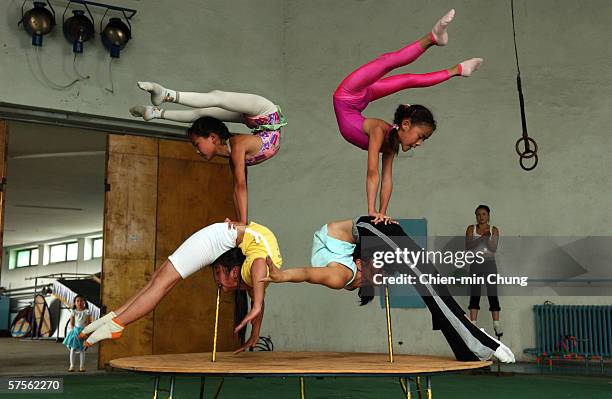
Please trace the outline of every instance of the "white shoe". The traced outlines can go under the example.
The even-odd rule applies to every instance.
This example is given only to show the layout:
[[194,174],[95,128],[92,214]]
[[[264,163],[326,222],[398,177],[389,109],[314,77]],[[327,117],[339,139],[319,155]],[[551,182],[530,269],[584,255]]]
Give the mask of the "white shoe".
[[507,363],[516,363],[515,357],[512,351],[504,344],[500,341],[486,333],[486,331],[481,327],[481,331],[491,338],[494,341],[499,344],[499,346],[492,356],[496,357],[500,362]]

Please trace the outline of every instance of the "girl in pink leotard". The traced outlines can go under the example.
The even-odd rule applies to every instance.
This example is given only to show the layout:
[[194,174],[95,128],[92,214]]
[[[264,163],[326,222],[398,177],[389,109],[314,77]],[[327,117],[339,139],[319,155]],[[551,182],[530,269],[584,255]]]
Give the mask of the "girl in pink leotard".
[[[435,130],[436,124],[432,114],[426,107],[419,105],[400,105],[396,110],[393,125],[381,119],[365,118],[361,113],[370,102],[408,88],[427,87],[443,82],[454,76],[470,76],[483,61],[479,58],[470,59],[448,69],[424,74],[403,74],[382,78],[393,69],[412,63],[432,45],[444,46],[448,43],[447,27],[454,17],[455,11],[451,10],[437,22],[431,32],[419,40],[397,51],[382,55],[354,71],[340,83],[333,96],[334,108],[340,132],[347,141],[368,152],[368,162],[366,188],[369,215],[375,216],[375,222],[383,221],[387,224],[390,220],[386,213],[392,190],[392,162],[401,145],[403,151],[420,146]],[[379,180],[382,180],[380,186],[380,202],[377,210],[376,206]],[[382,152],[382,179],[379,176],[379,156]]]

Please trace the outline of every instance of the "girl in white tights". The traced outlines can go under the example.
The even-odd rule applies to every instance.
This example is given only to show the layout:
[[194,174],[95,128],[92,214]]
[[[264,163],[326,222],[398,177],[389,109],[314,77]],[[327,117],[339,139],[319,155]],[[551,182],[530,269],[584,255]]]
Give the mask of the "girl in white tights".
[[[273,157],[280,150],[281,128],[287,124],[279,106],[265,98],[254,94],[227,92],[215,90],[207,93],[181,92],[169,89],[153,82],[138,82],[138,87],[150,93],[152,105],[131,107],[130,112],[134,117],[142,117],[146,122],[155,119],[163,119],[181,122],[193,123],[186,133],[198,153],[208,160],[218,156],[230,158],[234,182],[234,200],[236,215],[239,222],[247,224],[248,196],[246,178],[246,167],[261,163]],[[231,134],[223,122],[242,123],[252,129],[252,135]],[[170,110],[159,107],[165,102],[172,102],[192,107],[192,110]]]

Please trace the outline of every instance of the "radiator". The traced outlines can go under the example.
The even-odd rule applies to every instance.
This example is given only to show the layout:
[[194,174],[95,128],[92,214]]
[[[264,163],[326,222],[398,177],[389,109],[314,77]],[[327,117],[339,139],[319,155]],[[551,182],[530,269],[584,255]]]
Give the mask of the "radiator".
[[536,331],[536,351],[538,356],[554,356],[567,357],[571,355],[588,358],[599,357],[612,357],[612,306],[580,305],[557,305],[545,304],[534,306],[534,311]]

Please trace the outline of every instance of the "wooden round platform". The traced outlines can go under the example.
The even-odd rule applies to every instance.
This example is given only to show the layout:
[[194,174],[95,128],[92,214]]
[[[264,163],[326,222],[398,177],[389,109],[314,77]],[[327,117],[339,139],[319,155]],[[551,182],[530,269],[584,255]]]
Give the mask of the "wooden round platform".
[[256,376],[267,375],[271,376],[304,375],[389,376],[403,376],[439,373],[481,368],[491,365],[490,361],[461,362],[445,358],[429,356],[395,355],[393,363],[389,363],[387,354],[327,352],[247,352],[236,355],[231,353],[219,352],[215,363],[211,362],[211,353],[197,353],[139,356],[122,358],[110,361],[110,365],[115,368],[139,372],[162,374],[184,374],[218,376]]

